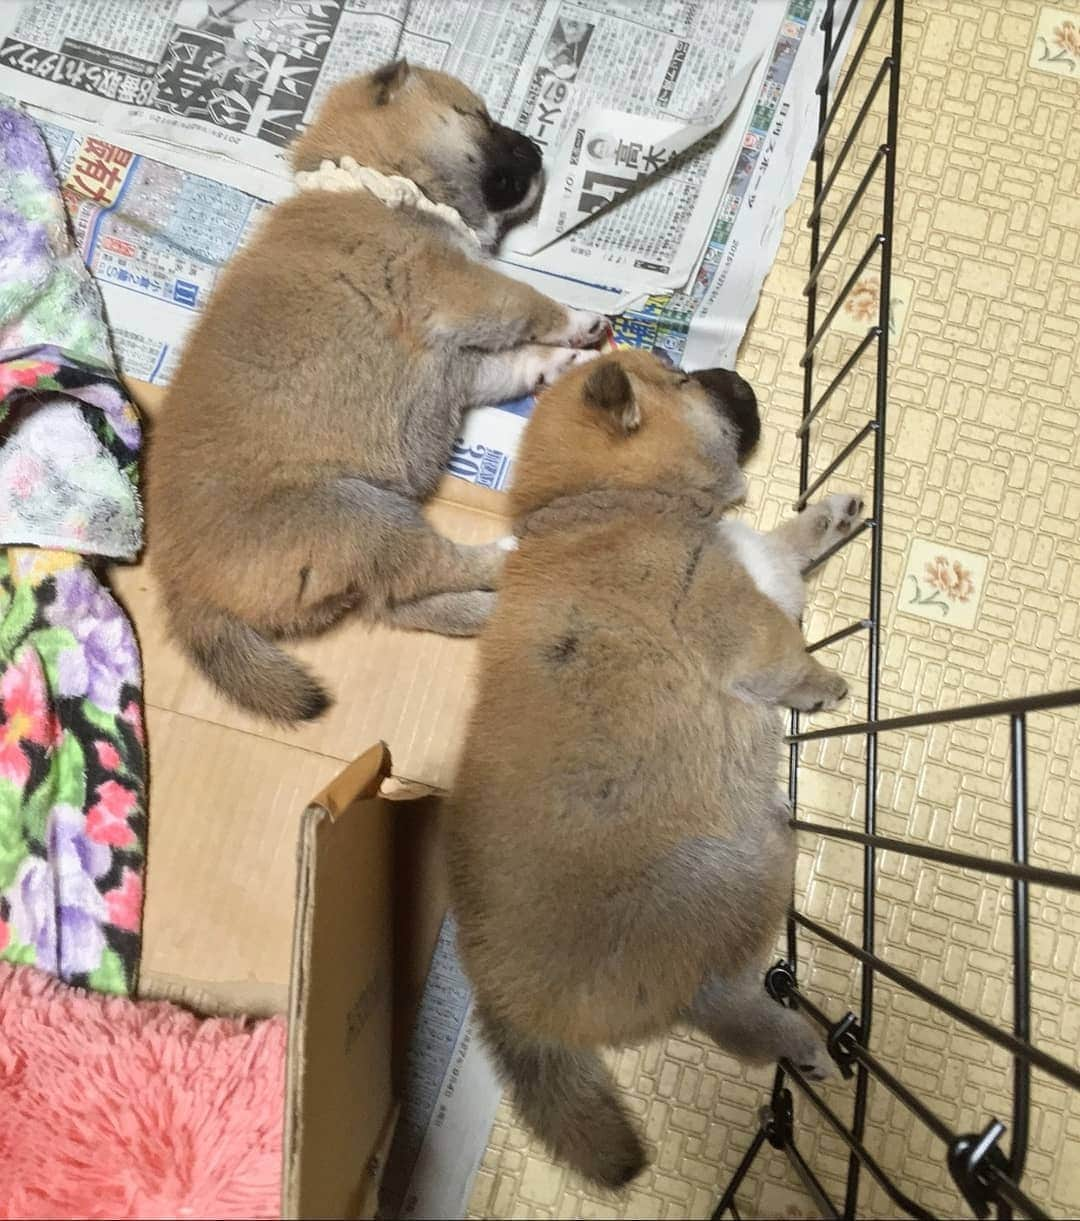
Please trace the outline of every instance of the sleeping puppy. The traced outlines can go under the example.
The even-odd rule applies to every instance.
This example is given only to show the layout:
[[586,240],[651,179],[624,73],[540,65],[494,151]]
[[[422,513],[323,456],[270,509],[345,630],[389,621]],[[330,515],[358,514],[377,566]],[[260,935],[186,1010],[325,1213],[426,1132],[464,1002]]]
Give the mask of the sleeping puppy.
[[273,641],[318,632],[347,612],[401,627],[461,636],[476,633],[490,612],[503,553],[497,546],[461,547],[432,531],[420,513],[441,477],[465,407],[528,394],[596,353],[584,350],[607,331],[603,317],[568,309],[495,271],[485,260],[507,226],[534,206],[542,187],[540,155],[526,138],[492,121],[480,99],[452,77],[401,63],[337,86],[292,152],[294,168],[308,173],[308,188],[274,208],[251,244],[233,260],[193,334],[155,427],[148,458],[148,545],[172,631],[190,658],[227,697],[258,714],[286,723],[317,716],[330,702],[322,687]]
[[495,613],[480,642],[479,691],[444,828],[459,944],[489,1046],[524,1120],[557,1156],[600,1185],[617,1188],[643,1168],[645,1152],[597,1051],[663,1035],[678,1021],[690,1022],[732,1052],[754,1063],[787,1057],[816,1079],[828,1074],[831,1061],[821,1038],[804,1016],[769,999],[762,978],[792,892],[795,839],[787,803],[777,784],[782,744],[780,708],[831,708],[846,696],[847,684],[809,654],[796,620],[802,609],[804,567],[852,530],[863,505],[857,496],[830,497],[767,536],[717,518],[746,488],[740,464],[758,437],[755,395],[738,375],[716,369],[686,376],[643,353],[621,352],[574,371],[541,396],[522,443],[513,493],[520,548],[509,556]]

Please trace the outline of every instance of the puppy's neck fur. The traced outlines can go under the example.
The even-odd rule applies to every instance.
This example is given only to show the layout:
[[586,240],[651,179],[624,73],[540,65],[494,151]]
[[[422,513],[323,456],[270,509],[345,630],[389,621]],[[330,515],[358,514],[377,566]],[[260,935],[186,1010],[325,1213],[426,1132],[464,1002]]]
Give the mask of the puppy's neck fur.
[[703,523],[719,518],[724,506],[714,496],[693,488],[668,489],[658,488],[594,488],[563,495],[529,510],[518,518],[514,532],[519,538],[565,529],[583,522],[595,522],[599,516],[612,517],[630,514],[638,518],[645,516],[673,516]]
[[399,175],[387,175],[368,166],[362,166],[347,154],[338,163],[323,159],[318,170],[296,172],[293,179],[299,189],[337,191],[363,190],[391,209],[407,209],[439,221],[450,229],[458,243],[471,255],[493,250],[497,234],[474,230],[454,207],[431,200],[413,180]]

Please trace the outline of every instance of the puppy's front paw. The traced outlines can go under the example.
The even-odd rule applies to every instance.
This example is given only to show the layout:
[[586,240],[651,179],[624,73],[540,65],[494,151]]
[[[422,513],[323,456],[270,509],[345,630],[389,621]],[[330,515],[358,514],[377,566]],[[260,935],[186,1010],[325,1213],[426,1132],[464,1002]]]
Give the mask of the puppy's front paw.
[[538,393],[571,369],[596,358],[600,353],[589,350],[582,350],[566,347],[554,347],[552,348],[541,348],[534,354],[530,353],[529,376],[533,393]]
[[576,348],[589,348],[600,342],[609,331],[609,320],[603,315],[581,310],[566,309],[566,322],[563,328],[546,340],[551,344]]
[[828,496],[818,504],[807,509],[807,513],[812,515],[811,519],[817,538],[816,547],[818,554],[822,554],[851,533],[863,518],[864,500],[858,493],[844,492]]

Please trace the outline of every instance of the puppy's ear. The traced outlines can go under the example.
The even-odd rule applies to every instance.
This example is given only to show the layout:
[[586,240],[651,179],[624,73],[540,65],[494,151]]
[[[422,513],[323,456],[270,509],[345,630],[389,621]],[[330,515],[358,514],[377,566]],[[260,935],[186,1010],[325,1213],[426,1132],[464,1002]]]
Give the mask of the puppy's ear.
[[595,363],[585,382],[584,397],[588,405],[602,412],[617,432],[624,435],[632,433],[639,428],[641,421],[640,411],[630,378],[623,367],[615,361],[602,359]]
[[383,106],[392,101],[407,81],[411,70],[406,60],[402,59],[385,65],[374,71],[371,76],[374,88],[374,101],[376,106]]

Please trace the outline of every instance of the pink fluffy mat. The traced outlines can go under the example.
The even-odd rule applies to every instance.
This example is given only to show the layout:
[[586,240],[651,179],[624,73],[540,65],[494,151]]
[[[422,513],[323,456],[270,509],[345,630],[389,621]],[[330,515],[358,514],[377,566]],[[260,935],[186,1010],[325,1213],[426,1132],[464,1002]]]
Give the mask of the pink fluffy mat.
[[76,990],[30,968],[0,963],[0,1218],[271,1218],[279,1216],[286,1025],[280,1018],[251,1023],[225,1019],[201,1020],[170,1004],[100,996]]

